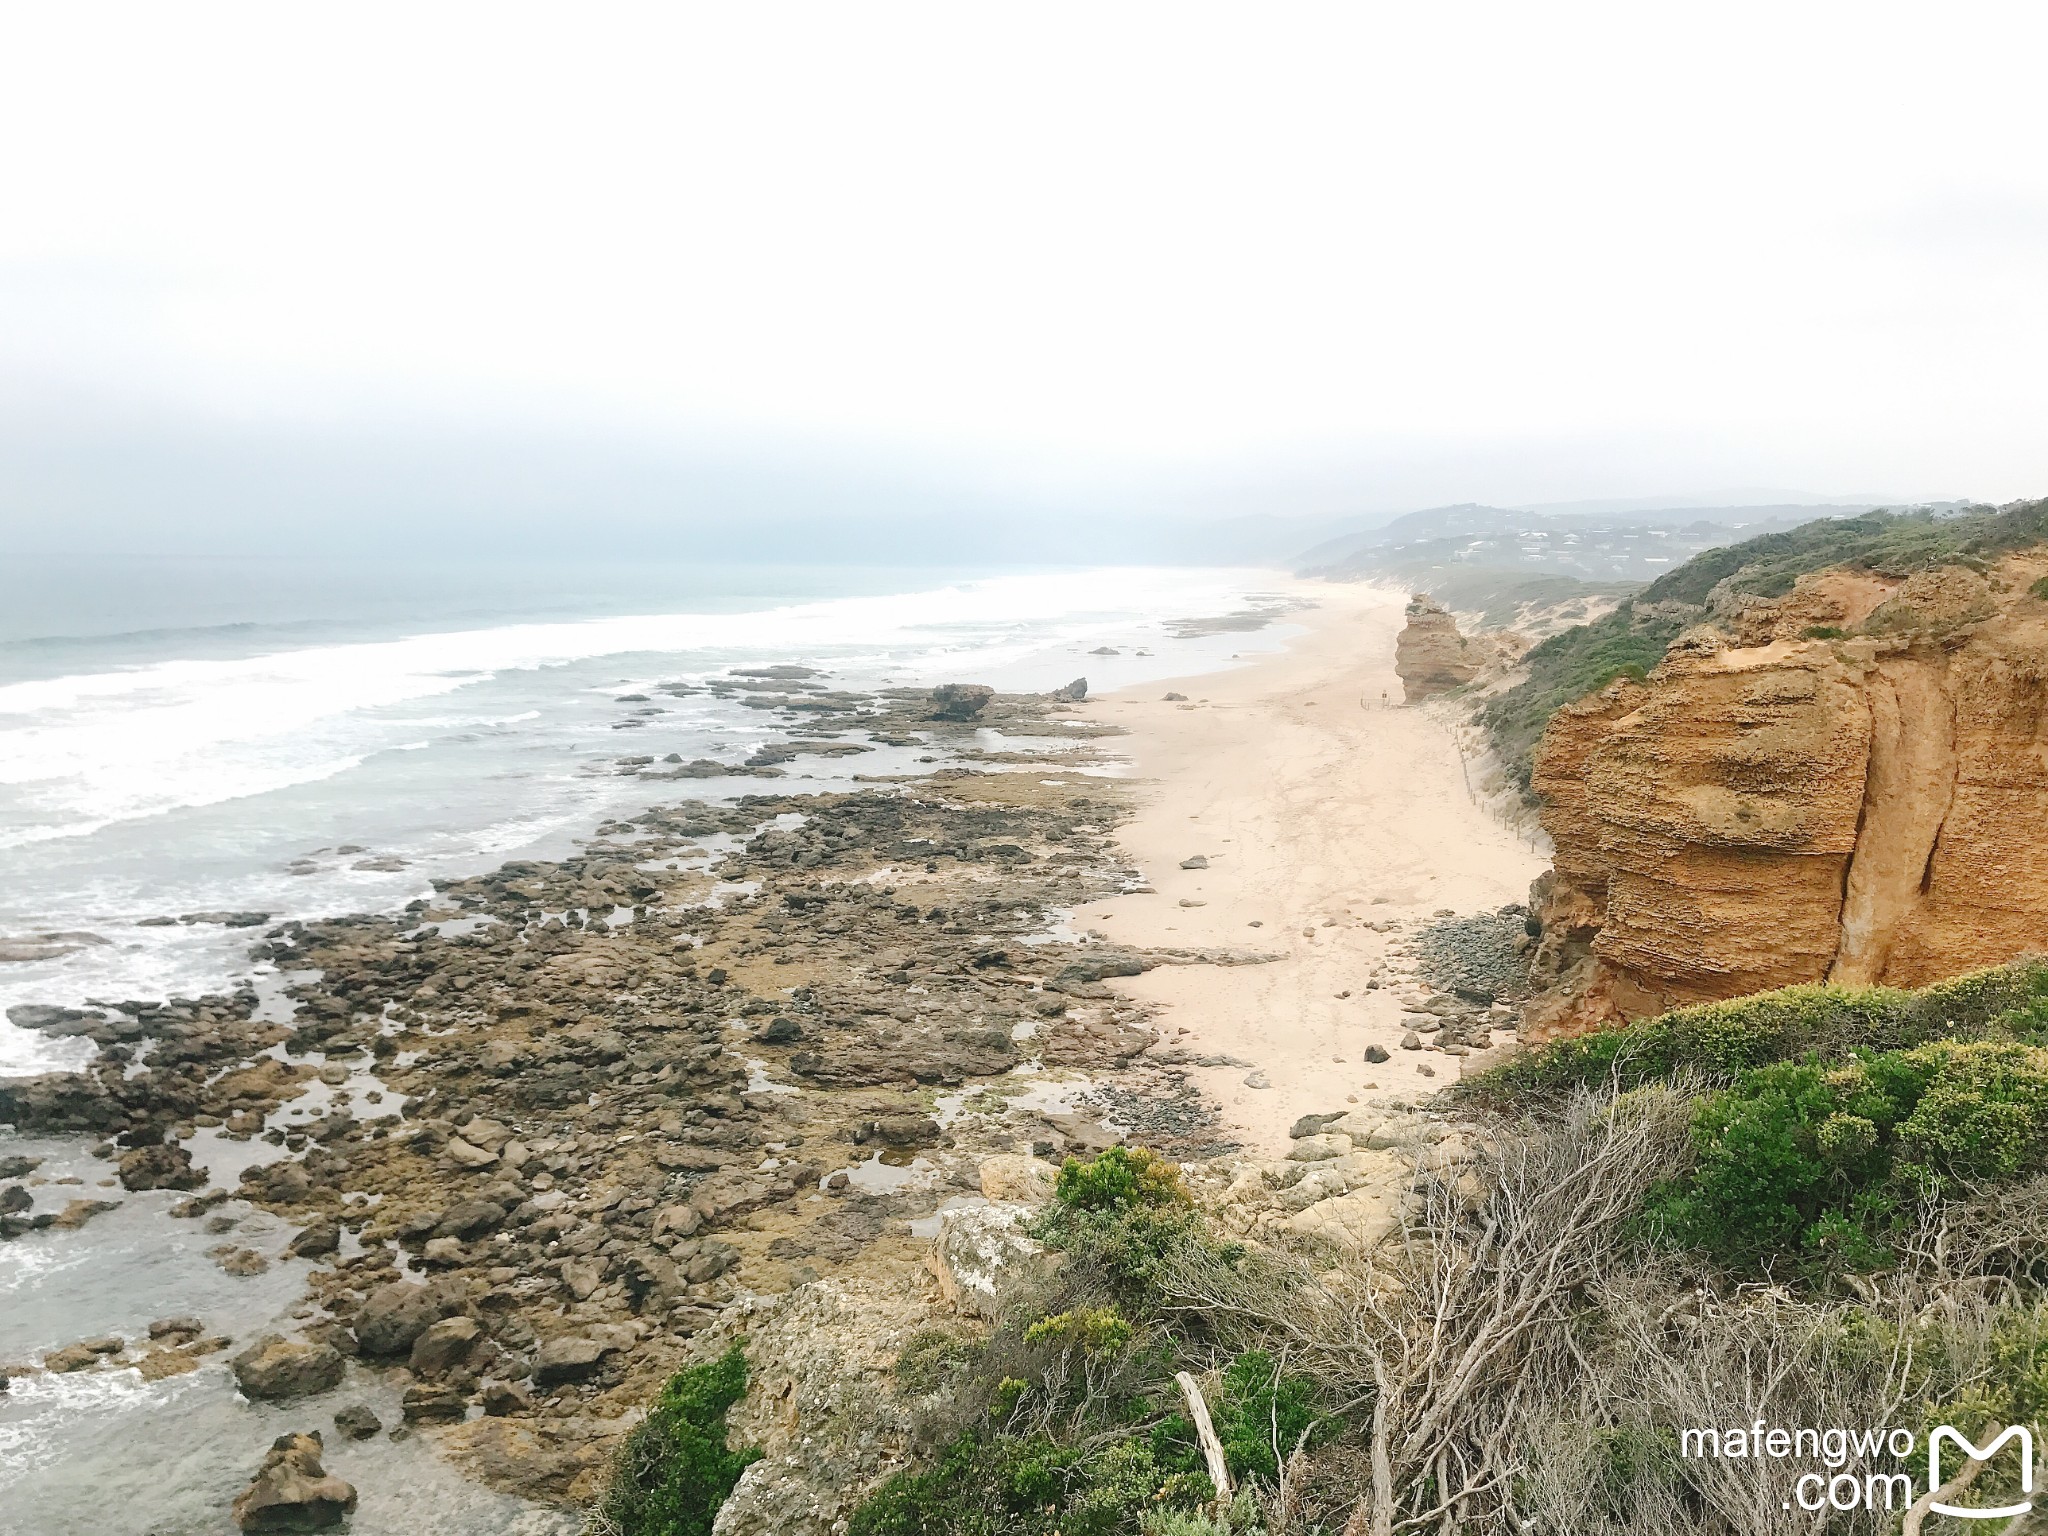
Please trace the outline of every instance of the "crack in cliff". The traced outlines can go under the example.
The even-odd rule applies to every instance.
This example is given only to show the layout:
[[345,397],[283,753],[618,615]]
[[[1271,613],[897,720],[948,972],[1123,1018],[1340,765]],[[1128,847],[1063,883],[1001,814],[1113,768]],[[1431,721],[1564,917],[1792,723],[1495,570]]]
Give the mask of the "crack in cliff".
[[1852,875],[1856,867],[1857,852],[1863,845],[1869,813],[1872,777],[1877,759],[1876,742],[1878,727],[1877,713],[1866,696],[1861,701],[1869,726],[1870,750],[1865,753],[1864,782],[1858,806],[1850,854],[1843,864],[1839,886],[1836,916],[1837,942],[1826,973],[1832,979],[1841,961],[1848,930]]
[[1923,867],[1918,887],[1919,895],[1924,898],[1932,892],[1935,863],[1954,803],[1960,776],[1961,752],[1955,745],[1959,733],[1960,705],[1952,689],[1945,689],[1949,710],[1949,738],[1951,745],[1947,782],[1942,809]]
[[1875,671],[1864,688],[1871,721],[1870,746],[1854,844],[1844,872],[1838,943],[1828,979],[1846,985],[1871,985],[1883,980],[1898,933],[1922,905],[1930,889],[1932,860],[1953,802],[1959,771],[1957,736],[1958,709],[1945,665],[1903,660]]

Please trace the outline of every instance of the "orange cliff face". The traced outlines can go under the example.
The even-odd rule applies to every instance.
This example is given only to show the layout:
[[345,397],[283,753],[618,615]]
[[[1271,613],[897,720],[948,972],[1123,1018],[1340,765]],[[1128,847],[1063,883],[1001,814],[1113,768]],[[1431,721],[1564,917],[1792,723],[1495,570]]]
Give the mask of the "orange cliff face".
[[1801,982],[1915,986],[2048,947],[2048,604],[2027,590],[2048,568],[2048,552],[2024,551],[1984,575],[1952,566],[1898,580],[1841,571],[1815,572],[1777,602],[1751,600],[1720,629],[1689,630],[1645,683],[1620,681],[1554,715],[1536,755],[1534,782],[1557,856],[1533,896],[1543,931],[1535,968],[1551,988],[1530,1010],[1525,1036],[1540,1041],[1676,1007]]

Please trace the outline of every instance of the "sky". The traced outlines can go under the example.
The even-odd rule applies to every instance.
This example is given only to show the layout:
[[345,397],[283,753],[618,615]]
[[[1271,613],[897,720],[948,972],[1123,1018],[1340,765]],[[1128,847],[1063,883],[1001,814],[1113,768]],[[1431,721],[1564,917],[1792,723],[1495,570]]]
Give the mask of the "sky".
[[856,507],[905,495],[1006,516],[1049,505],[1189,514],[1397,511],[1438,501],[1773,493],[1999,500],[2048,492],[2048,160],[2037,86],[2048,12],[2018,4],[1092,4],[236,5],[200,3],[0,8],[0,518],[8,529],[92,528],[103,514],[183,532],[346,459],[324,510],[412,495],[529,451],[568,465],[775,466],[787,495]]

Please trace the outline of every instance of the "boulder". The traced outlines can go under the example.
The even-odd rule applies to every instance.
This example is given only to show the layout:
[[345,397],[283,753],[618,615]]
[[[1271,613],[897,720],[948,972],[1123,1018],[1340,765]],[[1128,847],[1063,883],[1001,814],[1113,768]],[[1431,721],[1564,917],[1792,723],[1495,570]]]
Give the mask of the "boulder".
[[84,1073],[58,1073],[29,1077],[0,1078],[0,1124],[13,1124],[25,1134],[105,1133],[114,1130],[125,1121],[125,1109],[98,1079]]
[[573,1336],[562,1336],[545,1341],[534,1357],[533,1379],[536,1385],[544,1387],[585,1380],[597,1373],[603,1356],[610,1351],[606,1343],[592,1338]]
[[1049,1164],[1035,1157],[1019,1154],[1001,1154],[984,1159],[979,1166],[978,1177],[981,1193],[992,1202],[1042,1206],[1052,1199],[1056,1182],[1056,1170]]
[[401,1400],[402,1416],[406,1422],[448,1423],[460,1421],[467,1416],[467,1398],[462,1390],[449,1383],[416,1382],[405,1390]]
[[126,1190],[195,1190],[207,1181],[207,1171],[201,1167],[193,1167],[193,1154],[164,1140],[151,1147],[139,1147],[121,1157],[121,1189]]
[[494,1154],[499,1152],[512,1137],[511,1129],[499,1122],[483,1117],[475,1117],[459,1128],[459,1137],[472,1146]]
[[232,1514],[239,1529],[245,1532],[313,1532],[337,1527],[355,1508],[358,1496],[352,1485],[327,1473],[321,1461],[323,1446],[319,1433],[281,1435],[273,1444],[251,1484],[233,1503]]
[[383,1429],[381,1418],[367,1405],[359,1403],[346,1406],[335,1413],[333,1422],[338,1430],[351,1439],[360,1440],[372,1438]]
[[1289,1131],[1290,1138],[1297,1140],[1319,1134],[1332,1124],[1346,1117],[1347,1111],[1340,1111],[1332,1113],[1309,1114],[1299,1117]]
[[484,1383],[481,1395],[481,1403],[487,1415],[497,1417],[526,1414],[533,1410],[534,1402],[531,1391],[522,1383],[495,1380]]
[[1031,1283],[1047,1274],[1051,1261],[1044,1247],[1025,1230],[1033,1208],[1019,1203],[1005,1202],[944,1212],[926,1262],[947,1302],[954,1310],[993,1320],[999,1313],[1001,1300],[1016,1286]]
[[1052,690],[1049,696],[1054,702],[1080,702],[1086,699],[1088,688],[1088,683],[1086,677],[1080,677],[1059,688]]
[[478,1147],[459,1137],[449,1139],[446,1148],[447,1156],[463,1169],[480,1170],[497,1164],[499,1159],[496,1154]]
[[344,1356],[328,1345],[288,1339],[275,1333],[263,1336],[231,1360],[230,1366],[243,1395],[254,1400],[284,1400],[330,1390],[341,1382],[345,1366]]
[[294,1257],[317,1258],[337,1253],[340,1241],[340,1228],[336,1222],[324,1219],[316,1221],[296,1235],[288,1246],[287,1252]]
[[438,1376],[464,1362],[484,1335],[481,1325],[467,1315],[440,1319],[424,1330],[413,1344],[408,1361],[409,1368],[418,1376],[427,1377]]
[[380,1287],[366,1298],[354,1319],[353,1332],[364,1355],[394,1356],[408,1353],[419,1336],[440,1316],[441,1308],[427,1286],[399,1280]]
[[1370,1249],[1399,1226],[1398,1198],[1386,1188],[1369,1186],[1349,1191],[1308,1206],[1286,1220],[1286,1227],[1296,1235],[1361,1252]]
[[1353,1140],[1347,1134],[1326,1132],[1296,1139],[1289,1153],[1289,1160],[1297,1162],[1316,1162],[1341,1156],[1353,1150]]
[[931,718],[936,720],[965,721],[977,718],[994,695],[994,689],[986,685],[949,683],[933,689],[930,695]]

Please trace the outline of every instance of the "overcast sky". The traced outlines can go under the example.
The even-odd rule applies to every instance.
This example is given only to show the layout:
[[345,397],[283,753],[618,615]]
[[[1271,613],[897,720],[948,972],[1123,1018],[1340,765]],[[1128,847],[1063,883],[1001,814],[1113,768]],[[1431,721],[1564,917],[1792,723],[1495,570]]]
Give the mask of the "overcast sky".
[[1011,491],[1202,497],[1235,486],[1259,505],[1551,499],[1750,487],[2003,498],[2048,491],[2048,132],[2041,113],[2042,7],[2016,4],[1191,4],[408,4],[13,4],[0,22],[0,405],[28,437],[111,419],[234,434],[510,429],[702,444],[785,443],[960,475]]

